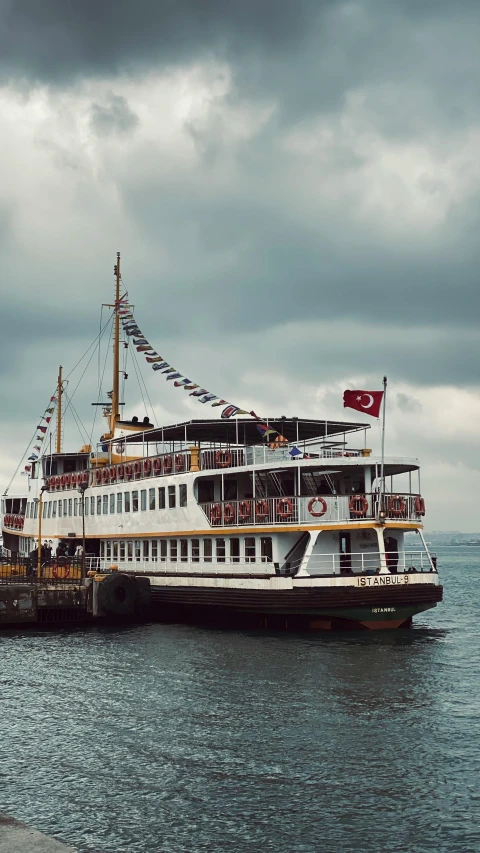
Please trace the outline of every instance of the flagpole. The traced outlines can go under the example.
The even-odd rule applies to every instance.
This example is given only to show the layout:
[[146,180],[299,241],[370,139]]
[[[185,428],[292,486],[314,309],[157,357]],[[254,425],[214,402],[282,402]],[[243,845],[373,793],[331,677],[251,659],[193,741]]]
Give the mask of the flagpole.
[[382,512],[384,508],[385,482],[384,469],[385,445],[385,433],[386,409],[387,377],[383,376],[383,415],[382,424],[381,447],[381,487],[379,511]]

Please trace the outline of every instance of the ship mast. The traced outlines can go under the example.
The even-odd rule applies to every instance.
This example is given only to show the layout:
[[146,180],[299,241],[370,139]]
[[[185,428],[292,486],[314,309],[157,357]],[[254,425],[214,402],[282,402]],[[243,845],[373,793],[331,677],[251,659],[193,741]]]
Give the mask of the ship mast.
[[63,390],[62,381],[62,366],[59,366],[58,380],[57,395],[57,420],[56,443],[56,454],[61,454],[62,423],[62,394]]
[[114,267],[114,271],[116,282],[115,286],[114,323],[113,363],[113,385],[110,427],[111,437],[114,438],[115,426],[120,417],[119,410],[119,393],[120,387],[119,383],[120,365],[120,318],[119,314],[120,302],[120,283],[121,279],[120,266],[120,252],[117,252],[117,262]]

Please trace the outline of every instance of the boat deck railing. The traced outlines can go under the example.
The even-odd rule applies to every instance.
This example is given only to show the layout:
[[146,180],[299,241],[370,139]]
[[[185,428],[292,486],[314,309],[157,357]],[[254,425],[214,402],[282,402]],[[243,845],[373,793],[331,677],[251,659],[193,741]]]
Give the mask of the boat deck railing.
[[39,573],[37,559],[19,555],[2,557],[0,561],[0,585],[34,584],[53,585],[75,584],[82,581],[82,563],[81,558],[53,558],[42,562]]
[[379,493],[314,496],[286,496],[201,503],[200,505],[211,527],[227,527],[241,525],[248,526],[313,524],[317,522],[347,522],[379,519],[402,521],[420,521],[424,513],[424,502],[419,494],[386,493],[381,500]]

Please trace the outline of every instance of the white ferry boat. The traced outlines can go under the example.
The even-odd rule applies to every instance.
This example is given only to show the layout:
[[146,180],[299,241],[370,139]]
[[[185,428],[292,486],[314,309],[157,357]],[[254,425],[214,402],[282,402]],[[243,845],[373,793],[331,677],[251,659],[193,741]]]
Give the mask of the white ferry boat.
[[[193,419],[157,428],[146,419],[122,418],[120,395],[120,347],[130,345],[120,323],[126,299],[121,293],[120,260],[118,255],[113,315],[113,389],[104,411],[109,426],[96,448],[86,444],[77,451],[62,450],[62,399],[64,386],[60,372],[55,398],[56,418],[55,452],[41,453],[28,468],[28,491],[21,496],[2,498],[3,543],[9,555],[25,558],[44,539],[65,555],[61,568],[53,561],[53,571],[69,573],[73,555],[82,551],[84,571],[115,572],[127,581],[115,587],[119,601],[128,594],[128,576],[148,578],[153,609],[160,619],[295,630],[321,630],[344,627],[373,629],[409,627],[413,616],[436,605],[443,598],[434,556],[430,554],[422,533],[425,507],[420,488],[420,467],[417,459],[388,457],[382,459],[366,447],[367,424],[295,417]],[[416,551],[405,550],[404,534],[415,530],[419,543]],[[261,432],[264,425],[282,441],[266,441]]]

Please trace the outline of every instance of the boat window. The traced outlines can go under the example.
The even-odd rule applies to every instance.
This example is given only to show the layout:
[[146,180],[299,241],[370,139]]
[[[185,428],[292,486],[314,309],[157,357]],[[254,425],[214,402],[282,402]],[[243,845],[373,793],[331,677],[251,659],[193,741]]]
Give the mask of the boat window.
[[105,553],[105,544],[102,540],[100,543],[100,556],[103,560]]
[[120,561],[125,561],[125,542],[121,540],[119,548],[120,556]]
[[69,499],[68,500],[68,516],[71,517],[72,515],[72,510],[73,502],[71,498]]
[[170,559],[173,563],[177,561],[177,540],[171,538],[170,543]]
[[199,561],[200,554],[199,539],[192,539],[191,542],[191,549],[192,547],[191,558],[192,562],[194,562],[198,563]]
[[118,491],[116,501],[117,499],[117,513],[122,513],[122,502],[123,496],[121,492],[119,492]]
[[155,510],[155,488],[150,488],[149,491],[149,509],[151,510]]
[[111,494],[110,495],[110,513],[115,513],[115,494],[113,493]]
[[101,495],[97,495],[97,502],[96,511],[97,515],[100,515],[102,511],[102,497]]
[[188,562],[188,540],[186,539],[181,539],[180,542],[180,556],[181,562]]
[[128,561],[132,561],[133,557],[133,543],[131,540],[127,540],[127,557]]
[[165,487],[162,487],[158,488],[158,508],[161,509],[165,509],[166,504],[165,501]]
[[[84,497],[84,512],[87,517],[89,514],[89,499]],[[59,515],[61,515],[61,502],[59,502]]]
[[77,516],[78,514],[78,498],[75,498],[74,501],[74,516]]
[[63,516],[67,516],[67,499],[64,499],[63,502]]
[[115,542],[113,543],[112,544],[112,557],[114,561],[118,560],[118,544],[119,543]]
[[53,503],[52,514],[52,518],[56,518],[57,510],[57,501],[54,501]]
[[109,541],[107,541],[106,546],[106,559],[109,560],[111,559],[111,542]]
[[158,541],[156,540],[152,540],[151,545],[151,557],[152,561],[157,561],[158,557]]
[[255,542],[255,537],[247,537],[245,540],[245,558],[246,562],[255,562],[256,553]]
[[141,558],[141,544],[140,540],[135,540],[135,560],[139,561]]
[[141,511],[146,511],[147,507],[147,500],[146,498],[147,494],[146,490],[141,490],[140,497],[141,495]]
[[95,513],[95,496],[92,496],[90,499],[90,515],[92,515],[92,517]]
[[124,495],[124,511],[125,513],[130,512],[130,492],[125,492]]
[[208,480],[200,479],[198,482],[198,503],[204,503],[213,502],[215,498],[214,497],[214,480]]
[[36,520],[38,517],[38,509],[39,505],[37,501],[35,504],[35,512],[34,516]]
[[164,562],[167,560],[167,541],[162,539],[161,541],[160,539],[160,553],[161,561]]
[[1,502],[1,508],[2,514],[5,514],[5,502],[3,499]]
[[175,490],[176,488],[173,484],[172,486],[168,486],[168,502],[169,508],[175,508],[176,504],[176,499]]
[[133,490],[132,493],[132,510],[133,512],[137,512],[139,507],[138,492],[138,490]]
[[51,517],[52,503],[50,500],[48,503],[48,510],[47,515],[49,519]]
[[231,538],[230,541],[230,562],[240,562],[240,540],[237,538]]
[[43,508],[42,515],[44,519],[46,518],[47,506],[47,502],[43,502]]
[[182,507],[186,507],[187,505],[187,488],[186,484],[180,484],[179,489],[179,506]]
[[109,504],[108,497],[110,497],[106,494],[107,495],[103,495],[103,514],[108,514],[108,502]]
[[[58,516],[61,517],[62,517],[62,507],[63,505],[62,500],[59,500],[58,503]],[[33,514],[33,504],[32,506],[32,516]]]
[[204,562],[212,562],[212,539],[204,539],[203,542]]
[[273,562],[272,547],[272,537],[261,537],[260,541],[261,545],[261,562]]
[[216,558],[217,562],[225,562],[225,538],[217,538],[216,541]]
[[237,492],[237,480],[225,479],[224,482],[224,500],[237,500],[238,493]]
[[149,540],[143,540],[143,560],[148,562],[149,558]]

